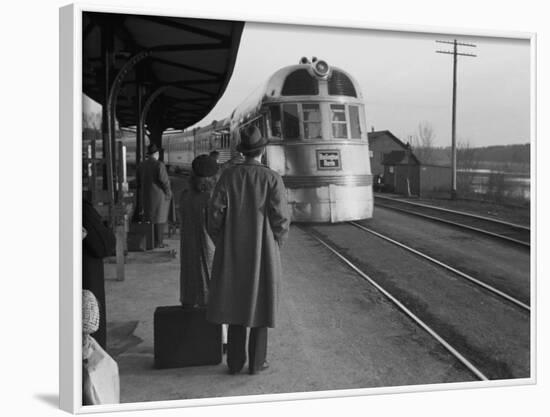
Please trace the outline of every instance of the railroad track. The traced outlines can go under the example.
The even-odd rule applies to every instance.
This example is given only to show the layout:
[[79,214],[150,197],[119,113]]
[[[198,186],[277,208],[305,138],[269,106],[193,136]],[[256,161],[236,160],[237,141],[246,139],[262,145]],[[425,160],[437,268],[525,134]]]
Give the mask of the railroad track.
[[492,218],[434,206],[383,196],[375,195],[375,205],[381,207],[444,223],[460,228],[469,230],[516,244],[525,247],[530,247],[530,228],[525,226]]
[[509,302],[527,311],[531,311],[529,305],[485,282],[455,268],[424,253],[387,236],[373,230],[359,223],[353,221],[348,223],[364,231],[376,236],[424,259],[460,277]]
[[[439,343],[453,356],[474,375],[480,380],[500,379],[499,372],[492,369],[484,370],[485,361],[475,357],[474,349],[459,342],[462,350],[453,345],[452,340],[463,340],[463,335],[440,334],[429,322],[434,319],[431,314],[426,314],[420,307],[417,313],[415,303],[411,303],[410,297],[404,296],[403,290],[395,291],[390,284],[386,285],[383,278],[379,279],[367,273],[361,266],[361,262],[357,262],[353,257],[348,255],[321,232],[317,231],[315,226],[300,226],[306,232],[315,240],[327,249],[368,283],[373,286],[398,308]],[[347,224],[383,239],[439,266],[489,292],[498,299],[505,301],[508,305],[530,315],[530,307],[526,304],[503,292],[485,283],[458,270],[405,245],[355,222],[351,222]],[[451,326],[452,333],[460,331]]]

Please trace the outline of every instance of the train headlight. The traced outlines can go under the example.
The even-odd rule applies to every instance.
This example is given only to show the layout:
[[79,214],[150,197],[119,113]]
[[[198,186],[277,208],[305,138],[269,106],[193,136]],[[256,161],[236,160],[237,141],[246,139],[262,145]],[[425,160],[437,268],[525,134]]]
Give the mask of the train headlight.
[[320,77],[324,77],[328,76],[329,71],[329,67],[325,60],[317,60],[313,66],[314,72]]

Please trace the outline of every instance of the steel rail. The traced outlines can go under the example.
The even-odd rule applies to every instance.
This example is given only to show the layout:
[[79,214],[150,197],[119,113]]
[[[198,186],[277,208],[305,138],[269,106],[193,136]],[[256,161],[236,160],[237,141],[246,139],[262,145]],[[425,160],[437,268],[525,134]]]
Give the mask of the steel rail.
[[419,251],[395,240],[388,237],[373,230],[353,221],[352,220],[349,224],[374,235],[393,244],[417,255],[422,258],[427,260],[447,270],[452,272],[485,289],[501,297],[530,312],[530,306],[494,287],[467,274]]
[[326,242],[308,230],[302,227],[303,230],[333,253],[360,276],[372,285],[387,298],[392,302],[409,317],[434,338],[457,359],[471,371],[477,377],[481,380],[488,381],[489,379],[467,359],[461,354],[450,344],[434,330],[430,327],[390,293],[370,277],[362,271],[349,260]]
[[405,209],[382,204],[376,204],[380,207],[403,212],[431,220],[438,221],[443,223],[470,230],[493,237],[512,242],[523,246],[530,247],[530,243],[499,234],[475,227],[447,220],[441,218],[407,210]]
[[530,227],[522,225],[488,217],[460,211],[419,203],[398,199],[385,196],[376,195],[373,197],[385,200],[426,208],[450,213],[478,219],[483,220],[516,228],[523,230],[530,231]]

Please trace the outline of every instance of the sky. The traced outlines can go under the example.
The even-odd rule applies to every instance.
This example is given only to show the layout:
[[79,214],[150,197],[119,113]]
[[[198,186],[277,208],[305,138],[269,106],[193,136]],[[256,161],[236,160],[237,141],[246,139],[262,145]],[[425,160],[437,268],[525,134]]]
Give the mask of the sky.
[[[405,142],[417,133],[419,123],[427,123],[433,128],[435,146],[451,146],[452,84],[452,55],[436,53],[436,50],[451,50],[452,46],[434,40],[453,40],[453,36],[421,33],[258,23],[246,23],[232,77],[222,97],[210,113],[194,126],[201,126],[225,117],[279,68],[297,63],[301,57],[316,57],[348,72],[358,81],[363,92],[368,130],[388,130]],[[476,44],[476,47],[459,47],[459,52],[474,53],[477,57],[458,57],[457,76],[457,143],[475,146],[505,145],[530,142],[530,46],[528,40],[500,38],[458,36],[457,41]],[[84,108],[98,111],[85,99]]]
[[[418,131],[419,123],[429,123],[433,128],[436,146],[451,146],[452,83],[452,55],[440,54],[435,50],[451,50],[452,46],[435,42],[435,40],[453,40],[452,36],[431,34],[257,23],[246,23],[233,75],[223,96],[209,115],[196,125],[200,126],[227,116],[243,100],[279,68],[297,63],[302,56],[319,58],[350,73],[360,84],[365,102],[368,130],[389,130],[405,142]],[[459,42],[474,43],[477,47],[460,47],[458,52],[473,53],[478,57],[459,57],[457,69],[457,141],[472,146],[501,145],[530,142],[530,46],[528,40],[459,36]]]

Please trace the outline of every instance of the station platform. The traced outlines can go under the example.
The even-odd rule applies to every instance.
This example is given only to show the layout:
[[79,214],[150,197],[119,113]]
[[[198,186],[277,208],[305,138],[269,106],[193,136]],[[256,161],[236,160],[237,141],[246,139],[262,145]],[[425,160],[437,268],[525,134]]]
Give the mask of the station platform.
[[[174,258],[166,250],[130,253],[127,259],[125,281],[116,281],[115,264],[105,264],[108,329],[108,349],[119,365],[121,393],[121,403],[134,402],[244,396],[425,384],[473,380],[469,372],[457,365],[446,351],[391,304],[376,290],[344,265],[299,227],[292,226],[289,238],[282,252],[284,274],[276,327],[268,332],[268,358],[270,368],[255,375],[249,375],[246,366],[241,374],[228,375],[225,359],[220,365],[157,370],[153,365],[153,315],[156,307],[179,304],[179,253]],[[170,249],[180,250],[178,236],[165,240]]]

